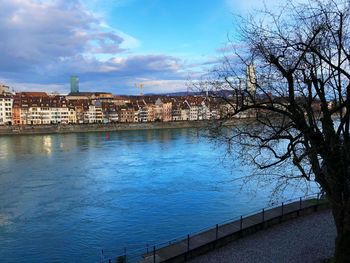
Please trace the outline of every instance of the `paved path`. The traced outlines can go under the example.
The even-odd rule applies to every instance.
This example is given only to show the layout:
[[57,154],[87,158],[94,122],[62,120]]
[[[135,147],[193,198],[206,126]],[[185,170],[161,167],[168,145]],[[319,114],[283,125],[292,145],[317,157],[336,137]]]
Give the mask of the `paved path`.
[[288,262],[302,263],[321,262],[326,258],[331,257],[334,249],[334,241],[336,233],[333,219],[330,211],[325,211],[298,218],[259,232],[247,237],[233,242],[219,249],[192,260],[191,263],[235,263],[233,262],[247,263],[260,262],[258,263],[271,262]]

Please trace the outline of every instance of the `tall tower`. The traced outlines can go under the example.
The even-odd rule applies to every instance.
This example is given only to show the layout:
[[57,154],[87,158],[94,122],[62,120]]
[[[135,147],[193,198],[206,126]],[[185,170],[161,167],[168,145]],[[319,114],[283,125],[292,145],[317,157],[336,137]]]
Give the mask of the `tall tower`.
[[71,93],[78,93],[79,91],[79,78],[76,76],[71,76],[70,79],[70,85]]
[[254,98],[256,94],[256,73],[255,68],[253,64],[249,64],[247,67],[246,78],[246,89]]

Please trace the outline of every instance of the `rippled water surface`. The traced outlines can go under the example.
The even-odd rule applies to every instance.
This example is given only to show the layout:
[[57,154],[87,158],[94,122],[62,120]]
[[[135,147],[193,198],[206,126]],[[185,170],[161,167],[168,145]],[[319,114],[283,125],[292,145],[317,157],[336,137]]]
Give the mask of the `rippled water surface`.
[[[264,207],[268,202],[269,189],[260,189],[253,198],[248,189],[240,190],[241,186],[239,181],[232,180],[249,172],[229,167],[234,161],[223,161],[224,148],[215,147],[193,129],[175,129],[177,130],[131,131],[108,133],[98,133],[4,137],[0,137],[0,253],[2,262],[98,262],[101,249],[108,256],[114,257],[122,252],[123,247],[134,248],[164,241],[197,231],[220,222]],[[300,193],[293,193],[294,197]]]

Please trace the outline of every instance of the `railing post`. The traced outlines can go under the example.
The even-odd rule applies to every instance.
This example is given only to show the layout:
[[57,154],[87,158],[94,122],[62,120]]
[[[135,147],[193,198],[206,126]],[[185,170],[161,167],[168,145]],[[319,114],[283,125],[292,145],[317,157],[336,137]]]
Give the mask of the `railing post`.
[[216,241],[218,238],[218,224],[216,224]]
[[185,254],[185,262],[187,262],[189,258],[190,244],[190,235],[187,235],[187,252]]
[[187,235],[187,252],[191,251],[190,250],[190,235]]
[[317,193],[317,198],[315,208],[314,210],[317,211],[318,210],[319,202],[320,198],[319,200],[319,193]]
[[127,262],[127,249],[125,246],[124,251],[124,262]]
[[262,221],[264,224],[265,218],[265,211],[263,207],[262,212]]
[[300,197],[299,204],[299,210],[303,209],[302,208],[302,197]]
[[156,246],[153,246],[153,263],[156,263]]
[[243,225],[243,218],[241,215],[240,220],[240,231],[242,231]]
[[112,262],[110,258],[109,261],[109,263],[111,263]]
[[281,209],[282,217],[284,214],[284,203],[282,202]]

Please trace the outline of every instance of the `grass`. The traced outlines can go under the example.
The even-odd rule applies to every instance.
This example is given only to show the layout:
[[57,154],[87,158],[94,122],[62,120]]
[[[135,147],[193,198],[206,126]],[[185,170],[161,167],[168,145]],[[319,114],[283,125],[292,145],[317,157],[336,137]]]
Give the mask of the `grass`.
[[329,204],[328,198],[327,200],[326,198],[318,199],[315,198],[313,199],[306,200],[312,204]]

